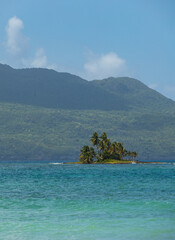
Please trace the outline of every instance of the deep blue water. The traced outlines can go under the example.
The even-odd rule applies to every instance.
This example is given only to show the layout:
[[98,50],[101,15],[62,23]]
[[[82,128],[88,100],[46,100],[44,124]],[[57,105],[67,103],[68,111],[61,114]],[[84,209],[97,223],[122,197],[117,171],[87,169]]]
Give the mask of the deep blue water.
[[175,240],[175,164],[117,165],[61,165],[46,163],[0,163],[0,239],[17,240],[53,239],[70,240],[153,240]]

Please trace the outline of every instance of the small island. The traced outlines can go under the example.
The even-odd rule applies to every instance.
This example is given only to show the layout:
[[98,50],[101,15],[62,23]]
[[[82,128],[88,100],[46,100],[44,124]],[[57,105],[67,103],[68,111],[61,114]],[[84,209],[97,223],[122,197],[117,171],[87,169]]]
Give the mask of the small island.
[[82,147],[80,152],[79,161],[75,163],[80,164],[127,164],[131,163],[134,164],[140,162],[137,160],[136,159],[138,155],[136,151],[128,151],[124,148],[123,143],[114,141],[113,143],[109,138],[108,138],[106,133],[104,132],[100,137],[97,132],[94,132],[90,140],[90,141],[93,146],[90,146],[86,145]]

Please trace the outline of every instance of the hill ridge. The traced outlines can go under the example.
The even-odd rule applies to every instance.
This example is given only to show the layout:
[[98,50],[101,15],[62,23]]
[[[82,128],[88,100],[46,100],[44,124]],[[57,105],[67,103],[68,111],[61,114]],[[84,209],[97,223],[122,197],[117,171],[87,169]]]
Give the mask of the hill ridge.
[[171,108],[175,106],[175,102],[165,97],[156,91],[151,89],[137,79],[126,77],[122,77],[116,78],[112,77],[101,80],[88,81],[78,76],[64,72],[58,72],[54,70],[42,68],[36,68],[14,69],[7,65],[0,64],[0,102],[5,102],[18,103],[45,107],[67,109],[74,109],[119,110],[128,110],[138,108],[152,109],[157,110],[160,108]]

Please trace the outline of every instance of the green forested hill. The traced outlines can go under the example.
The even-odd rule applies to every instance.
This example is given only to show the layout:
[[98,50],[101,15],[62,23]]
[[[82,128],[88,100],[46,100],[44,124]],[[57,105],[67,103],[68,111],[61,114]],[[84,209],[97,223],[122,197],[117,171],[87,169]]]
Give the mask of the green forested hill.
[[112,78],[105,79],[100,81],[98,80],[90,82],[92,85],[100,87],[117,96],[119,95],[123,97],[130,107],[130,109],[149,109],[150,111],[159,110],[157,111],[166,110],[166,111],[169,109],[174,110],[175,108],[175,102],[163,96],[163,95],[152,89],[151,89],[141,82],[139,80],[127,77],[114,78],[110,77]]
[[130,110],[134,109],[165,110],[175,108],[175,102],[163,96],[157,92],[149,88],[139,81],[135,79],[124,77],[126,78],[109,78],[104,80],[90,81],[84,80],[77,76],[67,73],[59,73],[53,70],[43,69],[14,69],[6,65],[0,64],[0,102],[18,103],[51,108],[56,108],[72,110],[73,109],[80,110],[92,110],[96,109],[101,110]]
[[88,81],[84,80],[77,76],[67,73],[59,73],[53,70],[43,69],[23,69],[17,70],[5,65],[0,65],[0,102],[5,102],[18,103],[52,108],[71,109],[91,109],[110,110],[115,109],[115,110],[128,108],[127,103],[124,98],[120,95],[117,100],[115,94],[111,93],[104,89],[91,85]]
[[41,159],[49,160],[64,159],[72,160],[72,157],[76,158],[82,145],[88,144],[90,137],[94,131],[102,132],[106,131],[111,140],[122,141],[128,150],[136,150],[139,154],[139,159],[175,159],[175,113],[155,113],[145,112],[111,111],[89,110],[62,110],[15,104],[0,103],[0,159],[16,159],[20,160]]
[[77,159],[81,146],[87,144],[92,133],[96,131],[100,133],[106,131],[111,140],[122,141],[128,150],[134,150],[138,151],[140,159],[175,159],[175,102],[166,98],[157,92],[149,88],[136,79],[124,78],[111,78],[103,80],[89,82],[78,77],[67,73],[58,73],[52,70],[42,69],[28,69],[16,70],[6,65],[0,65],[0,159],[32,160],[36,159],[49,160],[66,159],[70,161],[73,158]]

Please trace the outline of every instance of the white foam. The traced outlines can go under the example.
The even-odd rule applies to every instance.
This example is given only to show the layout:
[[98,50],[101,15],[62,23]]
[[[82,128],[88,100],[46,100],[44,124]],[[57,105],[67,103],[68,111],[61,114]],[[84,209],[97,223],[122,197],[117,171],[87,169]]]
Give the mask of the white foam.
[[59,165],[64,163],[51,163],[49,164]]

